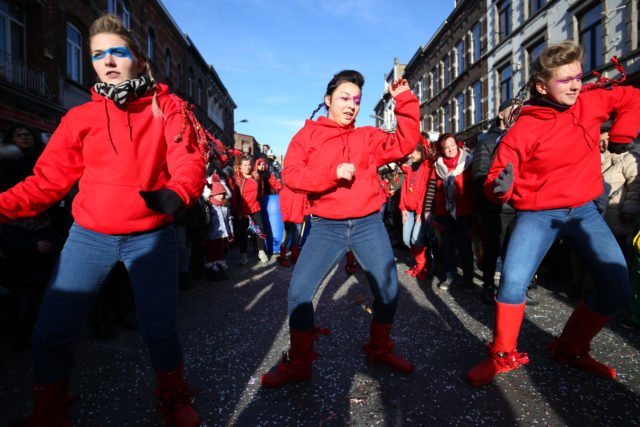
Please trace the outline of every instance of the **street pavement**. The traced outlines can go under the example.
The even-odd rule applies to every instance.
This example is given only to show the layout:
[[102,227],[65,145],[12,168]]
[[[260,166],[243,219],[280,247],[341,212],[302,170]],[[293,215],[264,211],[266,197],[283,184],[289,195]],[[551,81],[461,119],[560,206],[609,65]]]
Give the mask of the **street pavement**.
[[[397,374],[380,365],[371,366],[361,352],[361,345],[368,339],[370,291],[363,271],[347,277],[341,262],[326,278],[315,297],[317,326],[330,328],[331,334],[317,341],[318,356],[312,381],[264,391],[259,385],[259,376],[276,364],[289,343],[285,296],[292,269],[279,267],[273,257],[268,264],[253,263],[239,268],[232,257],[231,279],[221,282],[196,281],[191,289],[180,292],[179,325],[184,348],[187,379],[191,386],[200,391],[196,404],[206,426],[636,426],[640,425],[640,333],[623,330],[614,322],[594,340],[592,355],[618,368],[618,378],[612,382],[555,364],[546,348],[553,335],[559,334],[575,303],[561,294],[552,283],[532,291],[542,304],[527,308],[517,349],[528,352],[531,364],[499,377],[494,384],[479,388],[468,386],[464,373],[484,356],[486,341],[491,340],[494,309],[480,303],[479,288],[470,290],[454,285],[447,291],[438,291],[436,279],[420,283],[405,274],[408,252],[396,250],[401,289],[397,318],[392,332],[396,351],[414,362],[416,369],[412,375]],[[161,426],[163,421],[154,408],[154,377],[144,344],[137,331],[121,330],[113,340],[97,340],[87,329],[76,345],[76,367],[70,391],[81,395],[81,400],[70,407],[75,426]],[[13,353],[6,343],[0,343],[0,427],[30,412],[31,353]]]

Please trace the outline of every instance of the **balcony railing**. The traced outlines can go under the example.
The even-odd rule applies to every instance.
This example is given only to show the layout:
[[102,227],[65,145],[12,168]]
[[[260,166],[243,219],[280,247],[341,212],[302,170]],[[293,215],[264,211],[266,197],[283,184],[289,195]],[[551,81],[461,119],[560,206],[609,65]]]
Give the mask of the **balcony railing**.
[[46,84],[45,73],[26,66],[22,61],[12,57],[9,53],[0,50],[0,79],[7,81],[10,84],[18,88],[34,92],[43,97],[48,97],[48,90]]

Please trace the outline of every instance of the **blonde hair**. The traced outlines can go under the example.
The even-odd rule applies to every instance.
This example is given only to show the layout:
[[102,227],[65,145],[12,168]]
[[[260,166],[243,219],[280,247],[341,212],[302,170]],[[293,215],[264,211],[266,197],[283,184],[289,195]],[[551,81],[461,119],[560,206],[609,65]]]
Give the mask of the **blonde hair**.
[[543,97],[536,89],[536,83],[544,83],[551,79],[554,70],[561,66],[570,64],[577,61],[582,63],[583,55],[583,48],[573,41],[566,41],[553,45],[551,45],[543,49],[538,58],[534,61],[531,76],[529,83],[530,87],[530,92],[532,97]]
[[[123,22],[118,16],[111,14],[104,14],[95,20],[91,25],[89,29],[89,36],[91,38],[99,34],[107,33],[116,35],[123,39],[126,43],[128,48],[131,49],[135,58],[143,64],[142,70],[140,70],[140,74],[147,74],[150,78],[155,80],[153,77],[150,65],[137,39],[130,30],[127,29]],[[164,115],[157,102],[157,92],[155,90],[152,101],[152,110],[155,118],[164,118]]]

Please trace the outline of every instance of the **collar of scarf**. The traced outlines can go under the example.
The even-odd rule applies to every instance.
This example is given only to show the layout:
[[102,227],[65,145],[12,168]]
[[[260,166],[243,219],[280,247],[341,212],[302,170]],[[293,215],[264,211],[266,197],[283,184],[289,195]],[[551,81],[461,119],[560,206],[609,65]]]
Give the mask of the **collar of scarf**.
[[456,218],[455,187],[455,178],[459,175],[471,165],[472,155],[464,150],[460,150],[457,165],[450,172],[442,157],[438,158],[435,164],[436,173],[443,181],[443,186],[445,197],[445,209],[451,214],[453,218]]
[[104,82],[96,83],[93,87],[96,93],[104,97],[113,101],[118,108],[123,109],[127,102],[140,98],[156,87],[156,81],[147,76],[143,75],[141,77],[134,79],[126,80],[116,85],[109,84]]

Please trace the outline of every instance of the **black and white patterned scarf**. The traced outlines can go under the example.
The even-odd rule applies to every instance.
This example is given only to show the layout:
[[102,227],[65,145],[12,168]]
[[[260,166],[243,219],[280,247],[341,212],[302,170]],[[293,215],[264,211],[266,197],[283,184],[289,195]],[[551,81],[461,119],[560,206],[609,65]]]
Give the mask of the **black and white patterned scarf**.
[[118,108],[123,109],[126,102],[140,98],[156,87],[156,81],[145,75],[142,75],[141,77],[124,81],[116,85],[109,84],[104,82],[96,83],[93,87],[96,92],[97,93],[105,98],[113,100],[115,104]]

